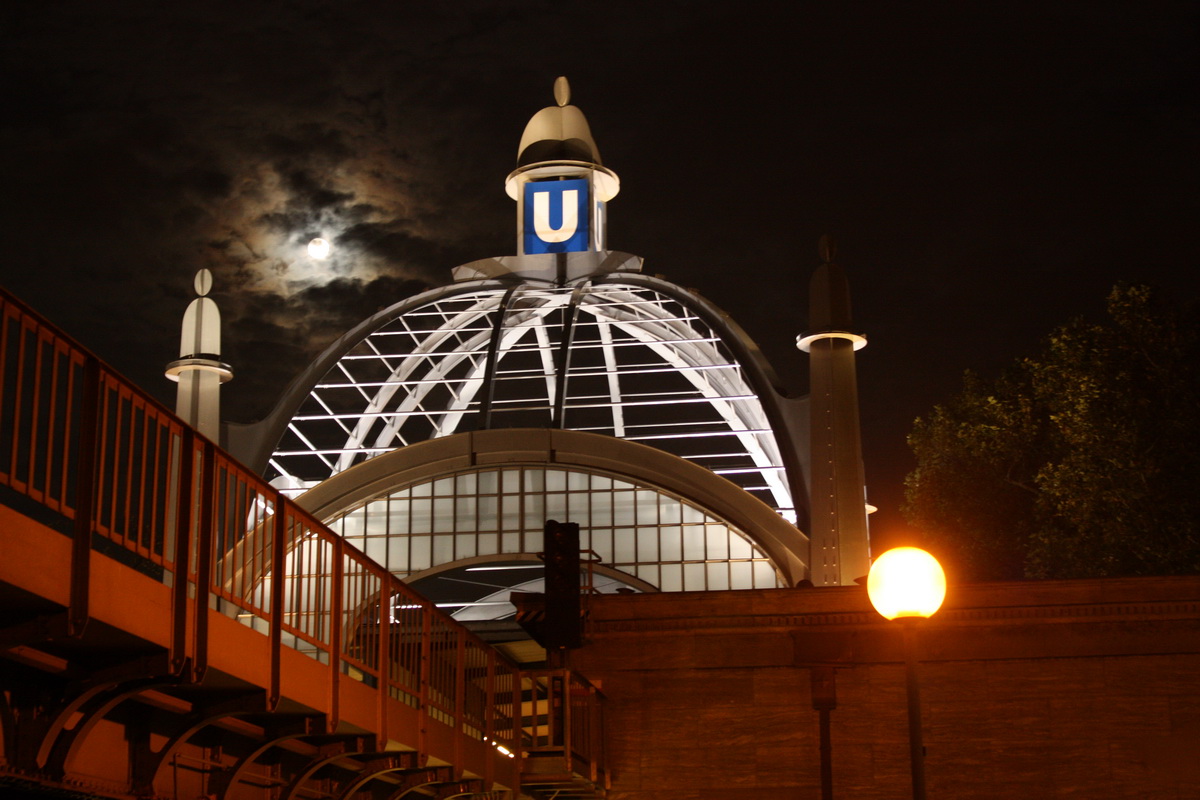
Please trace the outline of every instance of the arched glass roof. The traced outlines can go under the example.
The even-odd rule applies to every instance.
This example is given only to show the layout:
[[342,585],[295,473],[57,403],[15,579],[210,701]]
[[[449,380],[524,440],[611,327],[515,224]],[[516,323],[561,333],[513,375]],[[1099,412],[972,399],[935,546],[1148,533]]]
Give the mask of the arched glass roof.
[[295,490],[310,487],[363,461],[402,446],[463,431],[502,428],[561,428],[605,434],[650,445],[694,462],[724,476],[794,521],[797,490],[803,484],[794,447],[783,427],[771,376],[751,342],[710,304],[665,280],[614,272],[558,285],[536,282],[465,281],[415,297],[373,317],[337,344],[320,362],[320,375],[293,389],[292,412],[269,458],[268,476]]
[[[481,466],[394,488],[362,500],[324,521],[336,532],[394,574],[445,601],[447,612],[465,619],[500,619],[514,613],[507,594],[523,581],[528,591],[540,591],[542,561],[520,562],[522,556],[543,550],[542,534],[546,519],[570,520],[580,524],[580,546],[608,570],[597,590],[615,591],[624,586],[665,591],[695,591],[761,588],[784,586],[767,554],[735,525],[673,492],[600,471],[564,465]],[[446,565],[458,565],[466,572],[447,576]]]

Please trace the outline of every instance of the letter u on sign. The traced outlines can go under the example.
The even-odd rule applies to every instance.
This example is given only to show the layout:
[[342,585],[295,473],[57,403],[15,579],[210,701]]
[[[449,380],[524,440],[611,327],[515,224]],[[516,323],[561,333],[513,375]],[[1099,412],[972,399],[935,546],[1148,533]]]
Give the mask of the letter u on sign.
[[539,181],[526,183],[524,189],[524,249],[526,253],[576,252],[587,250],[589,241],[588,184],[584,179],[573,179],[560,181]]
[[548,243],[557,243],[565,241],[575,234],[578,226],[578,190],[569,190],[561,193],[560,227],[553,228],[550,221],[550,192],[536,190],[533,194],[534,205],[533,212],[534,230],[539,239]]

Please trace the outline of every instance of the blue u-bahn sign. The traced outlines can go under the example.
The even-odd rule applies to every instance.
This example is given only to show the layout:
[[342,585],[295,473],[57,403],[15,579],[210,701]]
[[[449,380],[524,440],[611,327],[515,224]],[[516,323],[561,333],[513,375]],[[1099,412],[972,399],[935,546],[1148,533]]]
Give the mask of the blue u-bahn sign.
[[588,181],[584,179],[527,182],[524,186],[524,250],[526,254],[587,251],[589,244],[589,202]]

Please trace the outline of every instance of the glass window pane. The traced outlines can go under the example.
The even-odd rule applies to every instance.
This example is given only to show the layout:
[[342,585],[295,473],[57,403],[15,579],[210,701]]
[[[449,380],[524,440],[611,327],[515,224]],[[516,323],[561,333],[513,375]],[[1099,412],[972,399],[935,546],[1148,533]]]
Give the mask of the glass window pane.
[[597,493],[591,495],[590,525],[598,527],[603,526],[611,526],[613,523],[613,512],[612,503],[613,499],[611,493]]
[[644,563],[653,563],[659,561],[658,549],[659,529],[655,527],[642,527],[637,529],[637,549],[638,561]]
[[499,552],[499,538],[497,534],[493,533],[483,533],[478,538],[478,555],[491,555]]
[[502,474],[502,486],[504,494],[514,494],[520,492],[520,471],[515,469],[510,470],[504,470]]
[[567,474],[560,470],[547,470],[545,474],[546,486],[547,491],[557,492],[566,491]]
[[749,589],[754,588],[753,567],[752,562],[746,561],[729,563],[730,589]]
[[474,534],[456,534],[455,539],[455,559],[463,559],[472,557],[476,555],[476,538]]
[[637,524],[642,525],[654,525],[658,523],[658,493],[644,490],[636,492],[637,510]]
[[543,532],[541,528],[534,530],[527,530],[524,534],[525,548],[524,552],[531,553],[541,552],[543,549]]
[[705,565],[701,563],[689,563],[683,565],[683,591],[701,591],[706,588],[705,575]]
[[364,532],[364,508],[358,508],[346,514],[343,524],[342,535],[357,546],[360,546],[362,537]]
[[529,469],[524,471],[524,490],[527,492],[543,492],[545,489],[545,484],[544,471],[539,469]]
[[771,588],[777,586],[777,581],[775,571],[769,562],[765,561],[756,561],[753,566],[754,576],[754,584],[756,588]]
[[612,488],[613,480],[608,477],[595,475],[597,476],[591,476],[590,482],[592,489],[599,490],[607,490]]
[[614,530],[614,563],[633,563],[636,557],[635,550],[635,544],[634,529],[630,528],[619,528]]
[[596,552],[603,562],[611,564],[614,559],[612,540],[612,529],[593,529],[590,531],[591,539],[591,548]]
[[682,565],[665,565],[661,567],[661,583],[659,588],[663,591],[682,591],[683,586],[682,577]]
[[456,476],[455,481],[455,494],[460,495],[476,494],[477,490],[477,477],[475,473],[469,473]]
[[525,495],[525,510],[523,523],[523,527],[527,530],[536,528],[540,531],[544,526],[546,518],[544,511],[544,497],[541,495]]
[[477,529],[476,518],[476,498],[472,496],[468,497],[460,496],[454,500],[455,508],[455,530],[460,531],[474,531]]
[[387,545],[388,541],[385,536],[370,536],[365,539],[365,544],[364,551],[368,558],[382,565],[387,565]]
[[408,549],[409,537],[405,536],[393,536],[388,539],[388,558],[386,565],[389,570],[395,573],[402,573],[406,574],[408,570]]
[[585,491],[565,494],[567,506],[565,513],[566,519],[585,525],[589,524],[589,495]]
[[410,572],[417,572],[431,567],[431,536],[411,536],[410,541],[411,553]]
[[503,509],[501,520],[503,530],[516,530],[521,527],[520,512],[520,495],[506,495],[502,497]]
[[696,523],[703,522],[705,515],[698,509],[688,504],[684,504],[682,509],[683,515],[683,522],[688,523]]
[[430,500],[426,499],[415,499],[412,501],[412,511],[411,524],[413,533],[429,533],[432,529],[431,525],[432,521],[432,504]]
[[390,535],[405,534],[409,533],[409,520],[408,518],[410,502],[406,499],[398,499],[393,497],[389,504],[389,518],[388,531]]
[[589,480],[590,476],[586,473],[576,472],[571,472],[567,474],[567,487],[569,491],[575,492],[586,491],[589,487],[590,482]]
[[477,473],[477,490],[479,494],[493,494],[498,492],[499,480],[499,473],[495,470]]
[[478,498],[478,526],[480,531],[497,530],[499,526],[498,514],[499,502],[499,498],[492,496],[482,496]]
[[411,487],[412,495],[415,497],[427,497],[431,495],[432,487],[430,483],[426,482],[424,483],[418,484]]
[[567,515],[566,500],[566,495],[561,493],[549,494],[546,497],[546,519],[553,519],[561,522],[566,521],[571,521]]
[[665,524],[678,524],[681,520],[682,509],[681,502],[677,499],[661,495],[658,500],[660,519],[660,523]]
[[657,565],[650,566],[640,566],[636,568],[636,576],[656,587],[659,587],[660,580]]
[[368,533],[386,533],[387,505],[387,497],[372,501],[366,505],[366,521],[364,530]]
[[613,492],[614,520],[613,524],[618,525],[632,525],[634,522],[634,493],[630,491]]
[[433,502],[434,508],[434,519],[433,523],[435,532],[450,531],[454,530],[454,500],[451,498],[435,498]]
[[746,539],[732,531],[729,540],[729,557],[732,559],[748,559],[753,557],[753,551],[751,545]]
[[440,478],[435,481],[433,485],[433,492],[435,496],[449,496],[454,494],[454,478]]
[[725,526],[717,524],[706,525],[707,555],[707,560],[725,559],[729,557],[728,547],[729,533]]
[[705,556],[704,539],[704,527],[696,525],[689,525],[682,528],[683,540],[683,558],[686,560],[704,560]]
[[730,588],[729,581],[728,562],[707,563],[707,574],[708,584],[707,588],[710,590],[725,590]]
[[433,563],[436,566],[448,563],[454,560],[453,545],[454,547],[454,537],[451,535],[437,535],[433,537]]
[[663,562],[678,561],[683,560],[682,543],[682,535],[681,528],[677,526],[668,526],[660,529],[660,544],[661,552],[660,557]]
[[517,553],[521,552],[520,547],[520,535],[516,533],[506,533],[502,535],[502,552],[507,554],[510,553]]

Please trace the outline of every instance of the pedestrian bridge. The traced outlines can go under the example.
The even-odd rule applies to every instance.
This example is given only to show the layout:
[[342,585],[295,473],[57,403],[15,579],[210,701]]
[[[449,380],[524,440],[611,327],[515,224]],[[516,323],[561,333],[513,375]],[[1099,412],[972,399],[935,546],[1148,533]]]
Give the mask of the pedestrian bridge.
[[525,670],[465,629],[13,298],[0,291],[0,689],[0,787],[100,797],[247,798],[599,798],[605,795],[601,692],[570,670]]

